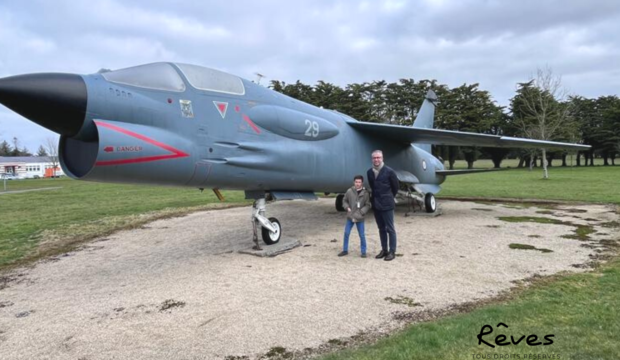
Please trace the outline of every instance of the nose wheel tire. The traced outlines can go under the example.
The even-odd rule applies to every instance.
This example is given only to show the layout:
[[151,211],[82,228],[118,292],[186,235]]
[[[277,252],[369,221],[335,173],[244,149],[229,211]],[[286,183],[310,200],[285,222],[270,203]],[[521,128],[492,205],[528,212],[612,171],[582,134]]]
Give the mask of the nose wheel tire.
[[425,209],[427,213],[433,213],[436,211],[437,203],[436,205],[436,200],[433,194],[429,193],[428,192],[425,196]]
[[343,206],[344,195],[340,194],[341,195],[337,195],[335,203],[336,210],[339,212],[344,212],[345,210]]
[[262,230],[262,238],[265,244],[272,245],[278,243],[281,237],[282,229],[279,221],[274,217],[268,218],[272,226],[276,229],[275,233],[263,227]]

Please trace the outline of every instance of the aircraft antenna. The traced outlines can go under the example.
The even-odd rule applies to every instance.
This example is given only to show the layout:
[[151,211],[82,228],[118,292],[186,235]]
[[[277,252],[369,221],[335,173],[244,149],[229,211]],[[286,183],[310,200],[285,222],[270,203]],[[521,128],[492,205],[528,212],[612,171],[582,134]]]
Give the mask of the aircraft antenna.
[[260,84],[260,80],[266,76],[257,72],[255,74],[257,77],[256,83],[259,84]]

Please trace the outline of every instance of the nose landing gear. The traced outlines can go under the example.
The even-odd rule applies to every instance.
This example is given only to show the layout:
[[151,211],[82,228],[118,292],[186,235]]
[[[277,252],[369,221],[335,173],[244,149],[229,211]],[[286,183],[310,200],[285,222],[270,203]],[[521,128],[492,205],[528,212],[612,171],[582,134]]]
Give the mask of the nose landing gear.
[[267,245],[273,245],[280,241],[282,234],[282,227],[280,221],[274,217],[266,217],[266,201],[297,200],[319,200],[313,191],[308,190],[300,191],[260,191],[246,191],[246,199],[254,199],[252,215],[251,219],[253,227],[253,240],[255,244],[253,250],[262,250],[259,243],[259,230],[263,241]]

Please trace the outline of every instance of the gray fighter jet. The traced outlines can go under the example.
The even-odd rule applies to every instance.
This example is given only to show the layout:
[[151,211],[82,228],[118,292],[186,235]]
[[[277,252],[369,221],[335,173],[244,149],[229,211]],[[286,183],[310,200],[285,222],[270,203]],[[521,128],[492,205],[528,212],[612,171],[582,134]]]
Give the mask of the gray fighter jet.
[[[386,163],[396,171],[402,190],[400,196],[419,200],[428,212],[436,211],[435,196],[447,176],[468,172],[445,170],[442,162],[431,154],[431,144],[491,147],[536,147],[584,150],[590,146],[433,129],[434,112],[437,99],[434,93],[429,92],[412,127],[360,122],[342,113],[312,106],[233,75],[204,67],[177,63],[154,63],[120,70],[87,75],[46,73],[22,75],[0,79],[0,102],[30,120],[60,134],[59,157],[64,172],[75,179],[105,182],[170,185],[212,189],[221,200],[220,189],[245,190],[246,198],[255,200],[252,217],[254,240],[258,247],[258,231],[267,245],[280,241],[282,227],[276,218],[266,216],[266,201],[298,199],[316,199],[315,192],[343,194],[351,186],[353,175],[365,173],[370,166],[370,155],[373,150],[382,149]],[[342,211],[342,195],[336,197],[336,207]]]

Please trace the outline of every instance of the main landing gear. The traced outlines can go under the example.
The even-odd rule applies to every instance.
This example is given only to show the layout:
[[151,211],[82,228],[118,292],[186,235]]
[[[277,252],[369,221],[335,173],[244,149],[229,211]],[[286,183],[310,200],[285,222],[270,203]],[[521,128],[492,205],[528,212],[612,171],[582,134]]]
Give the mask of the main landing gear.
[[435,213],[437,210],[437,203],[435,197],[432,193],[424,193],[418,192],[413,186],[407,188],[406,191],[401,189],[398,193],[397,197],[405,201],[408,201],[411,210],[414,211],[416,204],[427,213]]
[[[413,201],[419,204],[428,213],[434,213],[437,209],[437,205],[435,197],[432,193],[421,194],[417,193],[413,188],[408,191],[399,190],[398,197],[407,201]],[[344,195],[341,194],[336,197],[335,203],[336,211],[341,212],[347,211],[344,209],[343,202]]]
[[345,210],[343,204],[344,196],[343,194],[339,194],[336,198],[335,203],[336,210],[339,212],[342,212],[347,211]]
[[427,213],[433,213],[436,211],[437,207],[436,200],[433,194],[429,193],[427,193],[424,198],[424,201],[425,209]]
[[266,202],[265,198],[261,198],[254,201],[251,221],[253,225],[253,240],[255,245],[252,249],[258,250],[262,250],[258,240],[258,230],[260,227],[261,233],[261,237],[265,244],[270,245],[278,243],[282,234],[282,228],[279,221],[274,217],[267,218],[265,215],[266,207]]

